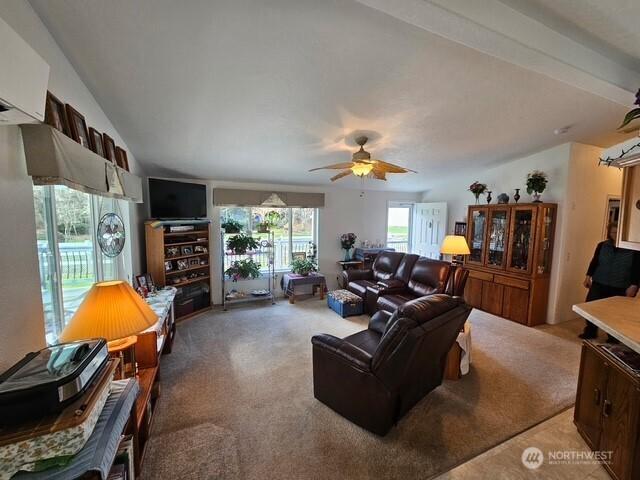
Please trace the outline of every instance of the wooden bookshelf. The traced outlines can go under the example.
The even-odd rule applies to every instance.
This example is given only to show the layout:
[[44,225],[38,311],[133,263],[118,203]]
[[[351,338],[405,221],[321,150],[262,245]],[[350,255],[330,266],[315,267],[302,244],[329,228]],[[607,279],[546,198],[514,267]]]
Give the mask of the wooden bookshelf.
[[[185,220],[183,221],[149,221],[145,223],[147,266],[147,270],[153,277],[158,286],[168,285],[178,288],[176,299],[176,319],[182,319],[211,308],[211,291],[210,268],[210,233],[209,222],[205,220],[199,220],[193,221]],[[191,226],[193,230],[175,231],[175,227],[179,227]],[[188,264],[195,259],[207,264]],[[197,284],[202,284],[202,294],[197,293]],[[207,252],[196,252],[197,247],[204,247]]]

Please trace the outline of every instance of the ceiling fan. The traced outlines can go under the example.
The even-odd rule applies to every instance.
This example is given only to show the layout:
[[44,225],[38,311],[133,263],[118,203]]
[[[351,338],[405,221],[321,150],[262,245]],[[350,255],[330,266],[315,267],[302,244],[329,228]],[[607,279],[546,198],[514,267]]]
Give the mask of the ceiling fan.
[[386,173],[417,173],[415,171],[376,159],[371,159],[370,153],[364,150],[363,146],[368,141],[368,137],[364,136],[358,136],[355,140],[358,145],[360,145],[360,149],[352,155],[352,161],[320,167],[309,170],[310,172],[323,169],[338,170],[343,170],[331,178],[332,182],[352,174],[358,177],[363,178],[368,176],[380,180],[386,180]]

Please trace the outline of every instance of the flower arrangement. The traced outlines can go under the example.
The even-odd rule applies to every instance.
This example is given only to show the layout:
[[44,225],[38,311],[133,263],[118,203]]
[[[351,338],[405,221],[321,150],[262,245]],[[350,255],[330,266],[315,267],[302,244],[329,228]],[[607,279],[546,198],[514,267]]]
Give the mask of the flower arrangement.
[[484,194],[487,190],[487,185],[476,181],[470,185],[468,190],[472,192],[474,195],[476,199],[476,203],[478,203],[480,195]]
[[539,198],[541,193],[545,190],[548,180],[546,173],[539,170],[534,170],[527,175],[526,184],[528,194],[534,194],[534,203],[540,202]]
[[297,258],[292,261],[291,265],[291,271],[296,274],[307,276],[309,273],[317,271],[317,268],[314,262],[309,259],[305,259]]
[[255,262],[250,258],[234,261],[233,261],[229,267],[225,270],[225,274],[234,282],[236,282],[240,279],[256,278],[260,278],[260,264]]
[[240,233],[243,227],[243,225],[239,222],[235,220],[228,218],[221,223],[221,228],[225,230],[225,233],[231,234],[234,233]]
[[632,109],[628,112],[623,120],[623,123],[617,128],[620,129],[624,127],[634,120],[640,117],[640,88],[636,94],[636,98],[634,103],[637,107]]
[[346,250],[350,250],[354,245],[357,238],[357,236],[353,233],[346,233],[341,235],[340,240],[342,248]]
[[254,250],[259,247],[259,243],[252,237],[242,233],[240,233],[231,237],[227,241],[227,249],[232,251],[235,255],[241,255],[245,254],[249,250]]

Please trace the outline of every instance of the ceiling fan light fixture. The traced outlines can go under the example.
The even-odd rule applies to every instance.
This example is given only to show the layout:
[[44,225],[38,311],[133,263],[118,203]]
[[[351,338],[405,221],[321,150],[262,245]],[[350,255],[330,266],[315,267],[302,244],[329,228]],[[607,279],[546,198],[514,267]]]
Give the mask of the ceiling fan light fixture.
[[355,163],[351,168],[352,173],[357,176],[362,177],[366,176],[367,175],[371,172],[373,168],[373,164],[359,163]]

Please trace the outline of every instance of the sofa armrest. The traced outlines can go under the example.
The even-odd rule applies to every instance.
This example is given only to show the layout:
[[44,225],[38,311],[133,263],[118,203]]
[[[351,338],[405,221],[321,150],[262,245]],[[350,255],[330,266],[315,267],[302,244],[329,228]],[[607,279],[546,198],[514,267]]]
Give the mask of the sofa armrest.
[[326,353],[340,358],[352,366],[369,373],[371,367],[371,356],[365,351],[337,337],[327,334],[320,334],[312,337],[311,339],[313,346]]
[[353,281],[362,280],[373,280],[373,274],[372,270],[366,270],[352,269],[350,270],[346,270],[342,272],[342,276],[344,281],[345,287],[349,283]]
[[382,310],[378,310],[371,318],[369,322],[368,327],[370,330],[374,330],[382,335],[385,333],[386,327],[393,313]]

